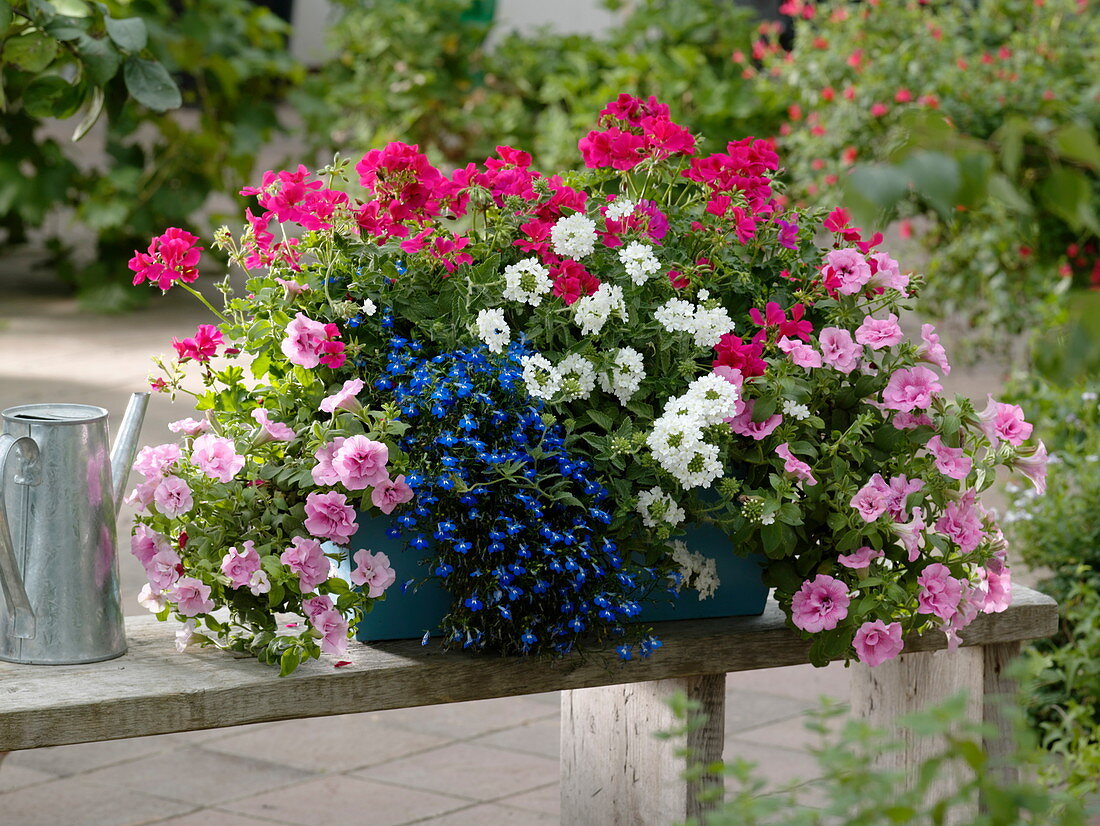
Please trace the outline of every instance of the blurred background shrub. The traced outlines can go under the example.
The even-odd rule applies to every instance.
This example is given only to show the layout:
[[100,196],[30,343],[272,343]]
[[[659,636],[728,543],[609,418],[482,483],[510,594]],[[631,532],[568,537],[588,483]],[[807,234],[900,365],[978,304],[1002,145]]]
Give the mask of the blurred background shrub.
[[810,5],[797,0],[784,5],[798,16],[793,51],[787,56],[771,36],[754,47],[790,104],[782,142],[800,196],[811,201],[844,201],[866,223],[880,228],[893,219],[922,219],[903,224],[903,232],[913,232],[929,257],[921,311],[960,319],[979,343],[997,348],[1053,321],[1064,304],[1057,298],[1067,287],[1100,286],[1097,204],[1100,200],[1100,74],[1100,15],[1079,0],[938,0],[856,4],[831,0]]

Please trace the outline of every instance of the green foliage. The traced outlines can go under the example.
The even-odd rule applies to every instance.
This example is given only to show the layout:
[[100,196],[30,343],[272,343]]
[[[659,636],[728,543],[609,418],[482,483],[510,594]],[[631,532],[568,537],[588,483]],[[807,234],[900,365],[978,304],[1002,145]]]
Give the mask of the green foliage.
[[[1036,823],[1064,826],[1084,824],[1083,806],[1070,794],[1050,790],[1030,779],[1002,783],[983,748],[984,727],[967,719],[967,700],[963,694],[926,710],[900,718],[895,732],[875,728],[862,721],[847,719],[844,708],[827,703],[809,717],[807,728],[819,735],[818,743],[810,748],[820,770],[820,780],[777,788],[762,778],[752,761],[741,759],[725,764],[702,766],[687,751],[689,778],[711,773],[723,772],[732,788],[703,822],[709,826],[861,826],[962,822],[958,818],[984,804],[980,814],[965,821],[969,826],[1013,826]],[[931,755],[910,775],[881,768],[876,764],[882,755],[905,748],[904,740],[931,740],[937,744]],[[1030,768],[1046,764],[1021,732],[1012,762],[1026,779]],[[687,721],[673,736],[703,724],[696,707],[681,698],[672,705],[679,719]],[[959,779],[946,793],[940,791],[950,777]],[[699,826],[700,821],[691,819],[687,826]]]
[[1009,340],[1003,333],[1023,333],[1056,320],[1066,288],[1093,285],[1100,276],[1097,253],[1100,194],[1100,100],[1094,67],[1100,59],[1100,16],[1093,5],[1067,0],[980,0],[973,4],[914,1],[853,7],[840,1],[816,4],[813,19],[799,22],[792,61],[776,50],[766,61],[794,102],[786,146],[804,197],[833,206],[842,199],[866,226],[921,216],[915,227],[930,260],[922,310],[929,314],[958,317],[971,327],[974,341],[995,346]]
[[[775,127],[770,90],[759,90],[730,57],[749,48],[754,23],[750,12],[738,4],[698,0],[641,0],[624,12],[622,23],[604,37],[576,34],[497,32],[473,0],[426,0],[414,3],[340,1],[345,11],[331,33],[338,58],[323,69],[299,100],[313,132],[327,145],[330,134],[360,150],[394,139],[416,144],[431,155],[453,164],[483,159],[502,143],[533,152],[537,165],[555,168],[578,167],[577,134],[591,123],[591,114],[622,92],[644,97],[654,95],[677,111],[690,131],[717,139],[730,135],[773,134]],[[609,9],[619,4],[604,0]]]
[[[11,24],[0,27],[4,42],[0,65],[7,104],[0,135],[0,244],[20,244],[60,208],[71,209],[96,238],[91,263],[76,262],[68,234],[59,233],[46,239],[59,274],[78,288],[86,304],[112,309],[134,302],[139,294],[122,289],[131,276],[125,265],[133,250],[166,225],[184,226],[213,193],[235,193],[252,172],[257,149],[280,126],[274,108],[285,91],[296,83],[302,71],[286,53],[287,28],[275,16],[245,0],[189,0],[171,4],[149,0],[92,4],[77,0],[30,0],[10,5],[0,0],[0,9],[11,8]],[[44,119],[70,117],[83,107],[84,112],[73,138],[84,135],[103,111],[108,122],[103,132],[104,164],[77,163],[74,149],[41,133]],[[182,106],[187,110],[169,117],[162,113]]]

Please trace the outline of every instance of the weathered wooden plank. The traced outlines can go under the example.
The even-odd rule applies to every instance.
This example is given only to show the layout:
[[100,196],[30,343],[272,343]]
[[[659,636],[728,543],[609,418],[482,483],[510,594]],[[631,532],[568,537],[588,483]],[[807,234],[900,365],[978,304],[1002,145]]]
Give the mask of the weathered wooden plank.
[[1021,646],[1019,642],[1007,642],[983,646],[984,666],[984,720],[992,729],[983,743],[991,762],[986,772],[995,776],[1001,784],[1006,785],[1017,781],[1021,778],[1018,766],[1013,760],[1016,742],[1015,732],[1009,706],[1016,702],[1016,683],[1007,672],[1008,667],[1020,652]]
[[655,734],[678,727],[668,700],[679,691],[700,703],[708,723],[689,733],[686,745],[702,764],[721,760],[724,735],[725,674],[703,676],[573,690],[562,692],[561,737],[561,820],[573,826],[664,826],[702,815],[707,807],[701,797],[705,789],[721,785],[721,777],[707,776],[691,783],[684,779],[685,759],[677,753],[685,744],[679,739],[660,739]]
[[[806,662],[807,644],[789,629],[777,605],[770,601],[762,616],[663,623],[654,628],[666,645],[650,659],[621,664],[613,653],[594,652],[557,661],[448,653],[410,641],[351,647],[350,665],[334,669],[331,660],[306,663],[291,677],[279,678],[273,669],[214,650],[193,650],[177,655],[173,643],[174,626],[146,617],[128,619],[129,652],[121,658],[101,663],[70,666],[35,666],[0,663],[0,750],[13,750],[307,717],[333,715],[784,666]],[[981,616],[966,632],[965,645],[1000,643],[1047,636],[1054,632],[1057,620],[1054,600],[1025,588],[1016,588],[1013,604],[1005,613]],[[908,652],[944,648],[944,635],[935,634],[907,641]]]
[[[898,725],[898,717],[925,709],[964,691],[968,694],[968,718],[980,723],[983,712],[983,650],[979,647],[961,649],[955,652],[939,651],[906,654],[873,668],[861,665],[854,669],[851,682],[851,713],[879,728],[889,731],[905,744],[903,750],[882,751],[876,762],[884,769],[895,770],[911,781],[917,777],[922,763],[943,750],[943,739],[919,736]],[[963,767],[955,763],[944,764],[940,779],[929,789],[928,802],[937,802],[961,787]],[[970,811],[957,806],[948,820],[948,826],[961,826],[972,823],[977,814],[976,803]]]

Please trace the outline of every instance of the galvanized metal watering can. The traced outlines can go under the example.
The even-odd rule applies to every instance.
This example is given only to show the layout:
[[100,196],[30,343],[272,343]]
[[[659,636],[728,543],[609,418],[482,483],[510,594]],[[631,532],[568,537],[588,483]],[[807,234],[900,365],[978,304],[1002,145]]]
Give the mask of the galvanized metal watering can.
[[104,408],[75,404],[36,404],[11,407],[0,413],[0,520],[0,660],[40,664],[71,664],[101,661],[123,655],[126,645],[117,569],[116,522],[126,481],[138,444],[138,436],[150,394],[137,392],[131,399],[113,448],[109,451],[108,414]]

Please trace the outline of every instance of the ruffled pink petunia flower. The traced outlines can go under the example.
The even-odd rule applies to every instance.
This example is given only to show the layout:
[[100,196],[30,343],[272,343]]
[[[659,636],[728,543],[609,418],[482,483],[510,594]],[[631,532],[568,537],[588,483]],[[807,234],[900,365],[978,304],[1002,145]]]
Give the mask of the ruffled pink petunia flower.
[[214,610],[215,604],[210,598],[211,587],[192,577],[182,577],[175,584],[169,592],[169,597],[175,602],[179,613],[188,617],[192,617],[202,614],[207,614]]
[[909,281],[909,276],[901,272],[898,262],[885,252],[877,252],[869,255],[868,260],[874,273],[865,286],[869,288],[885,288],[897,290],[903,296],[907,295],[907,288]]
[[962,448],[952,448],[943,443],[941,436],[935,434],[925,445],[926,449],[932,454],[937,469],[946,476],[958,480],[964,480],[969,474],[972,468],[972,459],[966,455]]
[[315,537],[329,539],[338,544],[345,545],[359,528],[355,520],[355,509],[347,503],[346,495],[332,491],[330,492],[312,492],[307,497],[305,508],[306,512],[305,528]]
[[371,440],[362,434],[347,438],[332,456],[332,466],[340,481],[349,490],[362,490],[379,484],[389,477],[387,467],[389,452],[387,444]]
[[780,350],[787,354],[795,365],[807,369],[820,368],[823,364],[822,355],[811,346],[784,336],[776,343]]
[[322,612],[310,618],[311,624],[322,636],[320,645],[322,653],[345,657],[348,653],[348,639],[349,623],[340,612],[334,609],[330,609]]
[[844,554],[838,555],[838,562],[845,567],[855,570],[862,570],[868,568],[874,560],[884,557],[884,552],[880,550],[876,550],[864,545],[851,554]]
[[948,360],[945,348],[941,345],[939,336],[933,324],[924,323],[921,329],[922,346],[917,351],[917,358],[921,360],[939,367],[945,376],[949,375],[951,371],[951,366]]
[[190,488],[184,480],[175,476],[168,476],[161,480],[156,487],[153,494],[153,500],[159,512],[163,515],[174,519],[190,511],[194,503]]
[[863,623],[856,632],[853,643],[857,656],[861,662],[871,667],[875,667],[898,656],[903,649],[902,629],[900,623],[894,622],[887,625],[881,620]]
[[743,411],[725,421],[735,433],[759,441],[771,434],[782,421],[782,415],[777,413],[770,416],[760,422],[753,422],[753,412],[755,405],[755,400],[745,400]]
[[854,496],[849,503],[866,523],[873,522],[886,512],[894,495],[893,491],[880,474],[875,473],[871,478]]
[[179,446],[173,443],[167,443],[159,445],[143,447],[139,452],[132,466],[133,470],[141,474],[147,480],[158,480],[167,475],[171,467],[179,460],[181,453]]
[[918,613],[935,615],[944,620],[950,620],[958,609],[963,590],[963,583],[952,576],[949,569],[941,563],[932,563],[926,567],[918,577],[917,582],[920,587],[918,594]]
[[382,595],[396,580],[396,574],[390,563],[387,555],[381,552],[373,553],[364,549],[356,552],[353,557],[356,566],[350,577],[353,584],[367,587],[367,595],[371,598],[376,598]]
[[363,380],[355,378],[345,382],[340,390],[322,400],[319,406],[320,411],[332,414],[341,409],[346,410],[352,413],[357,413],[363,408],[356,395],[363,390],[364,384]]
[[288,442],[293,441],[297,435],[293,429],[286,424],[272,421],[267,410],[263,408],[256,408],[251,413],[252,418],[257,422],[260,428],[259,434],[253,445],[258,445],[273,441]]
[[374,486],[371,496],[372,503],[388,516],[400,504],[411,501],[414,496],[413,490],[405,481],[405,475],[399,475],[394,480],[386,479]]
[[235,445],[232,440],[210,434],[206,434],[196,438],[192,447],[191,460],[205,476],[227,484],[245,465],[245,457],[237,453]]
[[872,277],[871,267],[858,249],[849,248],[829,251],[824,258],[826,262],[822,269],[825,286],[842,294],[849,295],[859,293]]
[[911,412],[918,409],[925,410],[931,405],[932,397],[943,389],[934,373],[926,367],[918,365],[912,368],[897,370],[892,374],[884,391],[882,403],[884,408],[904,412]]
[[252,540],[246,540],[243,544],[243,550],[239,550],[235,547],[230,547],[221,562],[221,570],[230,580],[231,587],[235,589],[248,586],[253,576],[261,568],[261,561]]
[[788,443],[784,442],[776,447],[775,453],[784,459],[784,468],[785,472],[805,482],[811,486],[816,485],[818,482],[812,473],[810,466],[806,463],[796,458],[791,452]]
[[167,537],[141,523],[136,523],[131,538],[131,552],[141,563],[146,568],[154,555],[161,551],[170,549],[169,541]]
[[1021,406],[996,402],[991,394],[987,394],[988,404],[984,411],[978,414],[979,426],[995,447],[1001,440],[1016,446],[1022,445],[1031,435],[1033,426],[1025,420]]
[[279,560],[298,576],[301,593],[308,593],[328,580],[331,572],[331,563],[317,540],[300,537],[292,537],[291,546],[282,552]]
[[315,451],[314,455],[317,462],[311,470],[311,475],[315,484],[323,486],[336,485],[341,479],[332,466],[332,461],[335,454],[344,443],[346,437],[335,437],[332,441],[322,446]]
[[186,418],[168,423],[168,429],[175,433],[183,433],[184,435],[194,437],[210,431],[211,425],[209,421],[205,419],[198,420],[193,418]]
[[1046,487],[1047,468],[1049,457],[1044,443],[1040,440],[1036,446],[1022,448],[1016,451],[1016,455],[1008,460],[1009,467],[1019,471],[1031,481],[1037,493],[1041,495],[1045,493]]
[[952,539],[965,554],[977,549],[985,534],[981,513],[975,503],[977,492],[971,488],[958,500],[947,503],[942,515],[935,525],[936,530]]
[[851,333],[847,330],[835,327],[827,327],[820,330],[819,341],[823,361],[837,370],[846,374],[851,373],[857,365],[862,354],[862,347],[853,340]]
[[799,591],[795,593],[792,599],[792,623],[802,630],[813,633],[836,628],[837,624],[847,616],[850,599],[847,586],[841,581],[825,574],[819,574],[811,581],[804,582]]
[[869,346],[872,350],[876,350],[894,346],[903,339],[903,334],[898,322],[898,318],[894,313],[890,313],[886,319],[876,319],[868,315],[856,331],[855,340],[862,345]]

